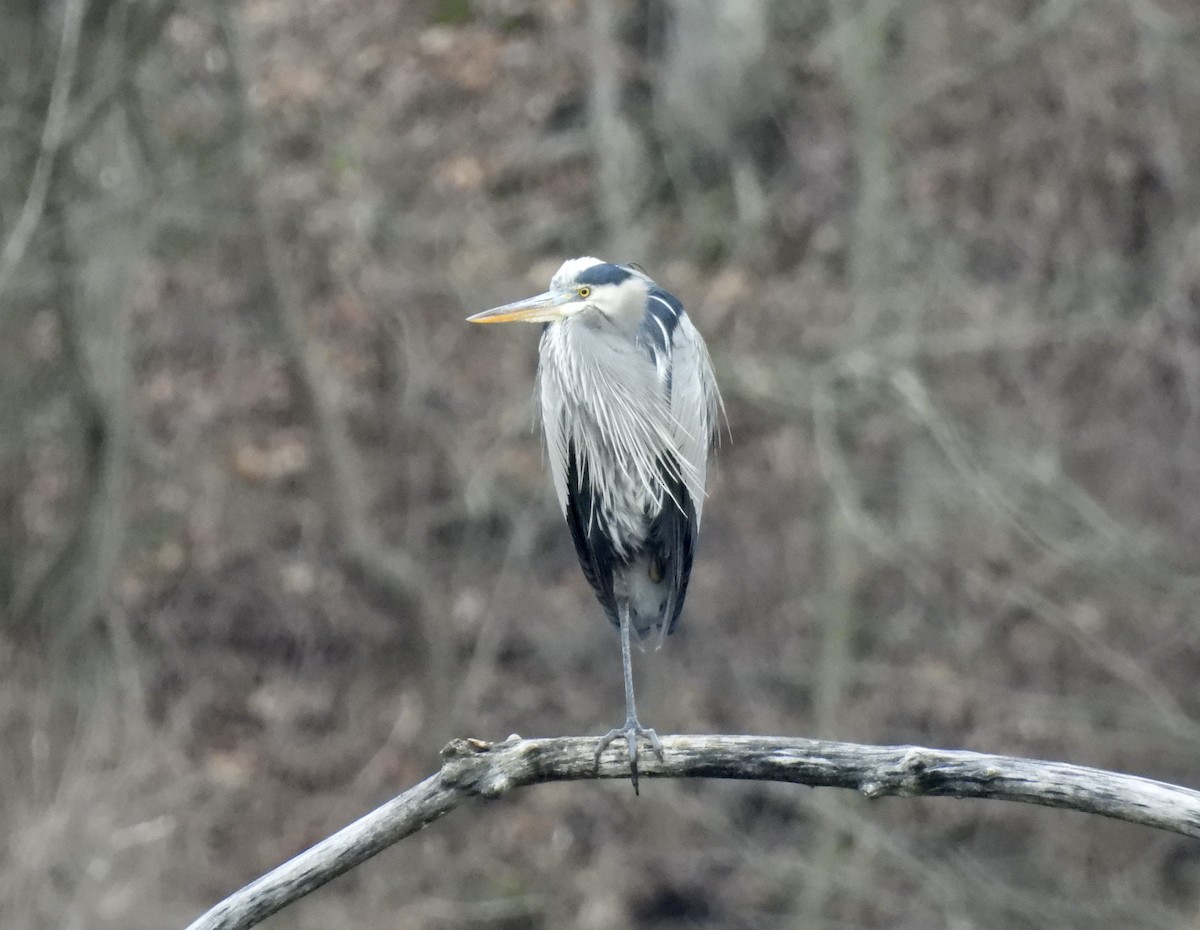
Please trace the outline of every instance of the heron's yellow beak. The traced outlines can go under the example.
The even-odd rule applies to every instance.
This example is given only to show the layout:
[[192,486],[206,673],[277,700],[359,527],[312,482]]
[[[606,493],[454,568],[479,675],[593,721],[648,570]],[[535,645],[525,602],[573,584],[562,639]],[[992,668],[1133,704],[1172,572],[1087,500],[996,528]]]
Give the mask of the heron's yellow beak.
[[529,322],[553,322],[571,314],[570,305],[580,303],[578,295],[572,291],[549,291],[539,295],[478,313],[467,318],[467,322],[478,323]]

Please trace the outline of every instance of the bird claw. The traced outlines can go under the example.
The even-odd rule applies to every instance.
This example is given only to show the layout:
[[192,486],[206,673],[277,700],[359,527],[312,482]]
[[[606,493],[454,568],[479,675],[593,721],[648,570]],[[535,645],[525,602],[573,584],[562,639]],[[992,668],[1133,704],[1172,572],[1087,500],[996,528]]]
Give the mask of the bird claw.
[[613,729],[599,738],[595,754],[595,768],[598,773],[602,754],[612,742],[622,737],[627,743],[631,780],[635,793],[639,795],[637,761],[639,757],[639,737],[643,736],[649,741],[652,750],[660,761],[665,761],[662,744],[655,730],[641,726],[636,718],[630,717],[622,727]]

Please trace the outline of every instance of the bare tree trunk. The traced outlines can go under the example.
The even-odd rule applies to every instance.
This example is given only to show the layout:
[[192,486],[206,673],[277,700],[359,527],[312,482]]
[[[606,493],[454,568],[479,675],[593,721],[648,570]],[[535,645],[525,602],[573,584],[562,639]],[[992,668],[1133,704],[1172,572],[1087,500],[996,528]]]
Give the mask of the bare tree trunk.
[[249,188],[256,238],[262,250],[267,308],[275,326],[302,409],[312,430],[320,467],[320,489],[325,498],[325,508],[342,561],[351,572],[389,600],[405,624],[416,629],[422,657],[412,664],[422,672],[421,694],[426,696],[427,733],[443,733],[453,704],[452,691],[456,678],[449,631],[429,609],[427,587],[420,564],[400,546],[383,540],[371,521],[357,454],[344,417],[333,401],[328,372],[305,329],[304,291],[289,263],[264,183],[268,153],[265,129],[249,98],[255,58],[245,24],[234,9],[223,7],[221,23],[236,85],[237,120],[244,182]]
[[[852,0],[830,0],[831,28],[838,37],[837,70],[851,110],[858,185],[850,232],[848,281],[850,332],[858,342],[865,342],[886,326],[887,292],[896,275],[895,194],[888,85],[883,74],[888,5]],[[860,491],[831,450],[837,448],[840,419],[835,386],[823,385],[815,391],[818,423],[815,433],[831,498],[826,508],[825,609],[822,613],[821,644],[814,705],[818,734],[842,733],[853,656],[850,648],[856,634],[859,585],[867,571],[860,532],[862,507]],[[804,922],[830,917],[831,879],[846,856],[843,848],[851,838],[841,811],[843,798],[824,794],[812,801],[821,807],[821,829],[808,872],[801,907]]]
[[676,185],[685,191],[692,172],[688,162],[695,157],[714,159],[726,170],[736,212],[730,225],[746,231],[758,231],[769,217],[770,205],[754,164],[754,155],[744,136],[747,125],[766,112],[763,76],[768,49],[770,6],[763,0],[673,0],[666,5],[670,13],[655,111],[659,139]]
[[588,0],[586,34],[591,142],[596,165],[596,202],[603,221],[606,247],[613,261],[641,255],[646,245],[645,233],[638,223],[637,212],[648,185],[650,169],[640,137],[622,109],[621,98],[627,67],[619,38],[620,10],[615,0]]

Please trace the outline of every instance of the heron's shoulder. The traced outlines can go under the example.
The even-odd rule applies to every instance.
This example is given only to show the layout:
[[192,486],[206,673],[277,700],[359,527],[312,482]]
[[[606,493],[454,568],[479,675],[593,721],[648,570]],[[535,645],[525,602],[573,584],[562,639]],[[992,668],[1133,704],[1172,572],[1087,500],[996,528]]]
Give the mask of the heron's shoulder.
[[660,352],[669,352],[673,346],[676,330],[681,324],[688,325],[685,311],[681,302],[671,293],[651,282],[647,289],[645,312],[640,334],[647,344]]

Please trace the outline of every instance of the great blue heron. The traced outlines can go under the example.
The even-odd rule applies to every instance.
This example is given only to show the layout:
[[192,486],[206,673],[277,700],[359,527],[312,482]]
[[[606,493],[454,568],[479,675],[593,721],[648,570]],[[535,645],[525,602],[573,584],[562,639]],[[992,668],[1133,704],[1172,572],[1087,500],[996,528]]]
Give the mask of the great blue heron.
[[548,292],[471,316],[470,323],[525,322],[546,323],[541,337],[538,391],[553,483],[584,573],[620,634],[627,716],[624,724],[600,737],[595,755],[597,769],[604,749],[616,738],[626,739],[633,787],[637,791],[638,740],[644,735],[661,761],[663,748],[654,730],[641,726],[636,713],[630,653],[631,634],[640,641],[657,631],[659,646],[676,625],[684,603],[703,505],[707,458],[721,403],[706,346],[678,300],[635,266],[612,264],[587,256],[566,261],[553,276]]

